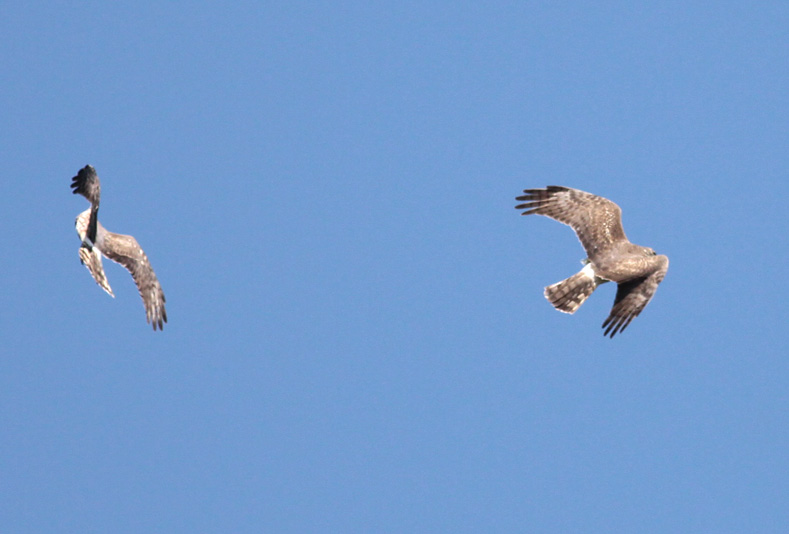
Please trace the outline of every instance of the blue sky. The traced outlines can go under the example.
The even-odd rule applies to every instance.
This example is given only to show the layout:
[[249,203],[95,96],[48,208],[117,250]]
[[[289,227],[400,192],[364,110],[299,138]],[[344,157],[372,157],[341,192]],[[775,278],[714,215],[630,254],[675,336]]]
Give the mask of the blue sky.
[[[11,3],[0,8],[0,40],[3,52],[0,143],[4,153],[2,357],[0,361],[0,517],[7,532],[780,532],[789,529],[789,374],[786,290],[789,117],[789,5],[784,2],[671,2],[458,2],[104,3]],[[670,256],[671,266],[653,301],[622,335],[607,340],[600,327],[613,301],[614,286],[604,286],[573,316],[558,313],[542,298],[543,287],[577,272],[584,253],[569,228],[542,217],[519,217],[514,198],[522,188],[568,185],[608,197],[621,205],[628,238]],[[69,190],[70,177],[90,162],[102,177],[102,223],[110,230],[135,235],[146,251],[166,292],[169,321],[163,332],[152,332],[131,279],[120,266],[104,261],[115,299],[102,292],[79,262],[73,220],[88,204]]]

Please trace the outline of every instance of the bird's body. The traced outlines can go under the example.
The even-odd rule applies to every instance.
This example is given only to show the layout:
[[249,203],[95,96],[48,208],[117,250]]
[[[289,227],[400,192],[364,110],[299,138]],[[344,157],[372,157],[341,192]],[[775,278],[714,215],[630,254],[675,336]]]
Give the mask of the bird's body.
[[72,180],[73,193],[85,196],[91,203],[91,207],[78,215],[75,222],[75,226],[82,243],[79,250],[80,261],[86,266],[98,285],[114,298],[114,295],[105,275],[101,259],[102,255],[126,268],[132,276],[139,290],[146,312],[146,320],[153,325],[154,330],[163,328],[163,323],[167,322],[164,293],[146,255],[133,236],[118,234],[106,230],[98,220],[98,213],[100,197],[100,187],[99,180],[94,168],[88,164]]
[[666,256],[658,255],[650,248],[633,244],[627,240],[621,222],[621,210],[616,204],[607,199],[579,190],[558,186],[549,186],[545,189],[529,189],[515,199],[525,202],[515,207],[524,210],[523,215],[536,214],[545,215],[573,228],[587,253],[584,268],[577,274],[545,288],[545,296],[559,311],[573,314],[599,285],[608,281],[616,282],[618,287],[614,305],[607,319],[603,324],[604,334],[612,337],[625,329],[634,318],[639,315],[652,297],[667,271],[669,262]]

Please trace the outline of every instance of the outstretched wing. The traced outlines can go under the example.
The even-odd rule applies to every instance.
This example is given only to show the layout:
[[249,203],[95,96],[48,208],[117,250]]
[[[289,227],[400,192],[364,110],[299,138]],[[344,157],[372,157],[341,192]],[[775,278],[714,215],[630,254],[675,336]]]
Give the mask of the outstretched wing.
[[79,248],[79,254],[81,262],[89,271],[98,285],[107,292],[110,296],[115,297],[109,284],[103,269],[100,251],[96,248],[89,249],[84,245]]
[[91,204],[91,210],[86,232],[82,240],[88,240],[91,246],[95,243],[97,223],[97,217],[100,201],[100,182],[97,173],[91,165],[87,165],[81,169],[76,176],[72,178],[72,182],[71,186],[73,194],[79,194],[85,197]]
[[515,208],[525,210],[521,215],[537,214],[549,217],[573,228],[587,253],[588,258],[593,259],[598,252],[606,249],[616,242],[627,241],[621,222],[621,209],[610,200],[582,191],[560,186],[549,186],[544,189],[524,189],[525,194],[515,199],[524,202]]
[[623,332],[633,319],[639,315],[654,295],[658,286],[664,278],[668,268],[668,258],[664,256],[654,256],[656,268],[648,275],[619,283],[614,304],[609,315],[601,327],[606,329],[603,334],[612,338],[616,333]]
[[104,236],[102,247],[102,253],[110,259],[124,266],[131,274],[136,284],[145,308],[147,322],[152,324],[154,330],[163,328],[163,323],[167,322],[164,293],[153,269],[146,255],[133,236],[124,235],[107,232]]

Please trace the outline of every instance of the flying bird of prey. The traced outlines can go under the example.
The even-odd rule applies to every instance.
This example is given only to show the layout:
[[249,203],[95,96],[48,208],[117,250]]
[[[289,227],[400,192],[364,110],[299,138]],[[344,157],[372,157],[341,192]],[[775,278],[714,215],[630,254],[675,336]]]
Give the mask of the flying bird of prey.
[[515,199],[524,202],[515,208],[525,210],[522,215],[537,214],[549,217],[573,228],[586,252],[587,256],[582,270],[569,278],[545,288],[545,296],[558,311],[573,314],[600,284],[610,281],[616,282],[618,286],[614,304],[609,315],[602,325],[605,334],[613,338],[616,333],[623,332],[633,319],[639,315],[653,296],[668,270],[669,260],[665,255],[657,255],[653,249],[636,245],[628,241],[622,226],[620,208],[610,200],[579,190],[558,186],[549,186],[544,189],[529,189]]
[[77,232],[82,242],[79,251],[80,260],[87,268],[99,286],[114,298],[114,295],[105,275],[101,259],[102,255],[126,268],[132,276],[140,293],[145,309],[147,322],[152,324],[154,330],[163,328],[163,323],[167,322],[164,293],[146,255],[133,236],[117,234],[106,230],[98,220],[98,214],[100,199],[100,181],[94,168],[88,164],[73,177],[71,186],[73,193],[82,195],[91,203],[91,207],[78,215],[75,222]]

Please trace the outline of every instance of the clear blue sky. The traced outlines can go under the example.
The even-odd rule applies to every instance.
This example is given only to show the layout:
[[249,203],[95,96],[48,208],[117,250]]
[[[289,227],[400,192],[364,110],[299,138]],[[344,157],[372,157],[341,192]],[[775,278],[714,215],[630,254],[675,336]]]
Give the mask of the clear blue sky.
[[[4,532],[789,532],[789,351],[786,283],[789,180],[789,5],[785,2],[527,2],[265,2],[9,3],[0,8],[3,285],[0,372],[0,521]],[[621,205],[628,238],[670,256],[671,268],[652,302],[621,336],[607,340],[600,329],[616,290],[604,285],[573,317],[556,312],[542,297],[543,287],[577,272],[584,253],[569,228],[542,217],[521,217],[513,207],[522,188],[568,185],[605,196]],[[70,192],[70,177],[90,162],[102,177],[102,223],[111,230],[135,235],[146,251],[166,292],[169,321],[163,332],[152,332],[131,279],[120,266],[104,261],[115,299],[101,291],[78,260],[74,218],[88,203]]]

